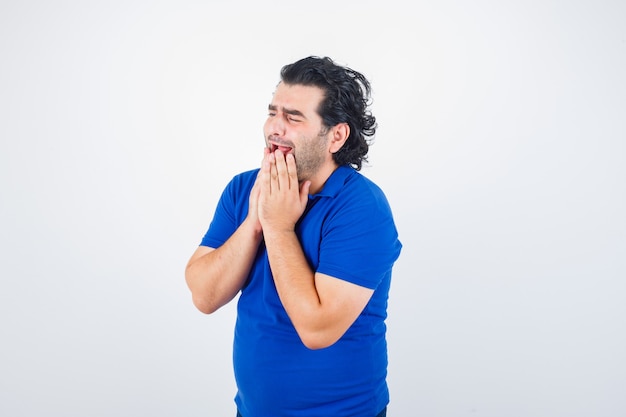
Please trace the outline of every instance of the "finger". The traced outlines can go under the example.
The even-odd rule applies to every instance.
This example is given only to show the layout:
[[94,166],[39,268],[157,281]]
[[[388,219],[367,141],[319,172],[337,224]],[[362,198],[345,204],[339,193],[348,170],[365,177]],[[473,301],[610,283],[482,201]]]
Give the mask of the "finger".
[[275,153],[270,153],[268,157],[269,162],[270,192],[280,190],[280,185],[277,169],[276,162],[277,159]]
[[287,166],[285,160],[285,155],[278,149],[275,153],[275,162],[276,170],[278,181],[278,186],[282,189],[289,189],[289,180]]
[[311,181],[306,181],[301,185],[300,190],[300,200],[302,207],[306,207],[306,206],[308,202],[311,183]]
[[270,149],[266,147],[264,149],[263,157],[261,162],[261,166],[267,158],[270,153]]
[[298,188],[298,181],[297,168],[294,155],[289,152],[286,156],[286,167],[288,172],[289,184],[290,189],[293,187]]
[[262,193],[266,193],[270,191],[271,183],[271,169],[270,154],[266,154],[262,162],[260,171],[259,172],[259,182]]

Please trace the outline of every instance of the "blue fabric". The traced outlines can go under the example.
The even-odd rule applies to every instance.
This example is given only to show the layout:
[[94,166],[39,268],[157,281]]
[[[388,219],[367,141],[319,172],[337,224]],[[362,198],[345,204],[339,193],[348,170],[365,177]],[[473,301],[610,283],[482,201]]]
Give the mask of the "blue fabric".
[[[376,417],[386,417],[386,413],[387,409],[386,406],[380,413],[375,416]],[[239,411],[238,409],[236,417],[243,417]]]
[[[373,296],[357,320],[334,345],[321,350],[310,350],[302,344],[278,297],[264,246],[260,247],[249,277],[239,297],[234,341],[233,360],[238,391],[235,401],[242,415],[249,417],[317,417],[322,416],[361,417],[371,415],[371,411],[384,409],[389,400],[386,378],[387,368],[386,313],[392,266],[400,254],[401,246],[388,202],[382,191],[371,181],[350,167],[342,166],[333,173],[320,193],[310,196],[307,209],[295,228],[308,262],[315,271],[375,290]],[[259,170],[252,170],[236,176],[227,186],[218,204],[215,216],[200,245],[216,248],[223,244],[244,220],[248,210],[248,196]]]

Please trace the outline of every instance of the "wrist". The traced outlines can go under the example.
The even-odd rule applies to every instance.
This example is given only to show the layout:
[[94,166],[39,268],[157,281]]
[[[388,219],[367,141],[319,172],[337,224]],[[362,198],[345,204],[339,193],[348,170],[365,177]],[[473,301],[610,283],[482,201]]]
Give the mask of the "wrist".
[[271,228],[267,227],[263,229],[263,237],[266,242],[270,241],[274,242],[278,242],[282,241],[286,239],[291,239],[296,238],[295,228],[283,227],[275,227]]
[[262,227],[260,223],[257,219],[253,219],[249,217],[247,217],[242,224],[242,226],[252,234],[254,238],[258,238],[259,240],[261,239],[263,235],[263,231]]

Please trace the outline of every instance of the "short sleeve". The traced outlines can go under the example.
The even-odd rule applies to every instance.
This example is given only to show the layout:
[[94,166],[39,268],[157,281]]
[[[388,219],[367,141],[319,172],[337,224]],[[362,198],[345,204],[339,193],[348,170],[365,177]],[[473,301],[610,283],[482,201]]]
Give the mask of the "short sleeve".
[[207,231],[201,241],[200,245],[216,248],[224,244],[236,230],[247,216],[248,210],[248,204],[250,191],[254,184],[258,170],[253,170],[235,176],[228,184],[222,193],[217,205],[213,218]]
[[388,202],[381,190],[373,184],[369,183],[365,191],[361,188],[343,200],[343,204],[334,211],[324,224],[320,250],[320,262],[317,270],[322,273],[354,283],[368,288],[375,289],[386,275],[390,273],[393,265],[399,256],[402,246],[398,238],[398,234]]

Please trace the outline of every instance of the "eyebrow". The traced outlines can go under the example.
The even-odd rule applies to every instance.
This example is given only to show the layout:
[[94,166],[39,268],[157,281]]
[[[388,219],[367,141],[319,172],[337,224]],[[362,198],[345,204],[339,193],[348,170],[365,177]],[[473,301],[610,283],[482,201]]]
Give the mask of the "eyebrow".
[[[295,109],[290,109],[282,107],[284,108],[280,109],[285,113],[290,115],[302,117],[302,118],[306,119],[305,115],[300,111]],[[268,110],[276,111],[279,108],[276,106],[272,104],[268,105]]]

